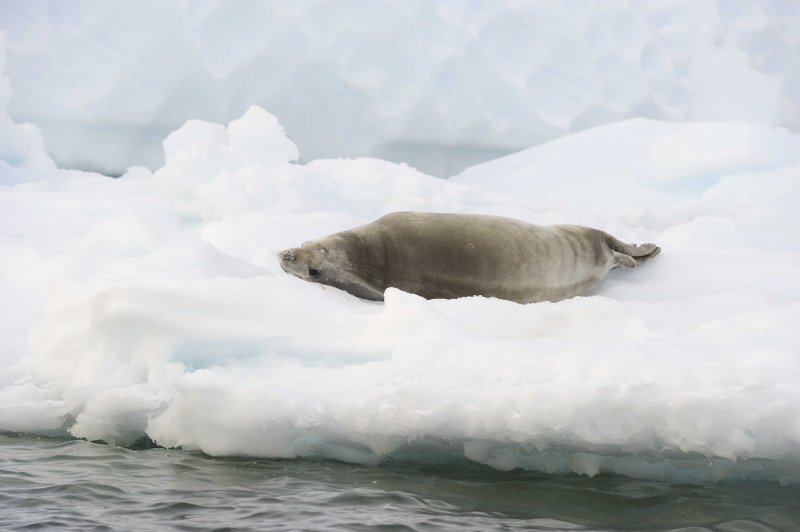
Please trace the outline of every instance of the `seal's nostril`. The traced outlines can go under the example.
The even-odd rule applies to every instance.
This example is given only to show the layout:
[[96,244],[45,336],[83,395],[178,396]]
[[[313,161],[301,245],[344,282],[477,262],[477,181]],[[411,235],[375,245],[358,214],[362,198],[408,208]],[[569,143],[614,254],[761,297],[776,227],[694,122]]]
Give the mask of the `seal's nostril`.
[[292,262],[295,260],[295,254],[289,251],[285,251],[280,254],[281,261],[285,263]]

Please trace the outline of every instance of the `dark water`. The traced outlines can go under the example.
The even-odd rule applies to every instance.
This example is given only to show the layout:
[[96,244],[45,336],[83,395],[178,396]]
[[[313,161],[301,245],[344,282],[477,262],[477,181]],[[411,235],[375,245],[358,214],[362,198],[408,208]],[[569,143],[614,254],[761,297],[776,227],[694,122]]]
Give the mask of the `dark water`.
[[133,450],[84,442],[0,434],[0,529],[58,529],[177,530],[204,529],[313,530],[669,530],[697,531],[702,530],[738,531],[800,530],[800,486],[783,487],[773,483],[669,484],[602,475],[592,478],[570,475],[553,476],[524,472],[500,472],[464,461],[438,465],[389,464],[379,467],[364,467],[324,461],[211,458],[200,453],[161,449]]

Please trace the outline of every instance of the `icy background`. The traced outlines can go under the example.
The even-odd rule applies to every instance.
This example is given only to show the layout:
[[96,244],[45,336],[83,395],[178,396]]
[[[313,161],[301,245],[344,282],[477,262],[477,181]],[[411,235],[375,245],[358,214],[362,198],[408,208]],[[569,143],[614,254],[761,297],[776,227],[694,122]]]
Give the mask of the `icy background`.
[[[253,5],[278,12],[275,34],[260,28],[267,15],[243,11],[252,31],[231,32],[228,4],[154,4],[127,18],[114,15],[120,4],[32,3],[2,5],[0,21],[15,20],[0,41],[0,188],[0,430],[69,432],[75,436],[127,444],[146,433],[162,445],[201,449],[212,455],[328,457],[367,464],[389,459],[434,460],[458,455],[501,469],[521,467],[550,472],[616,472],[634,477],[679,479],[766,478],[788,483],[800,480],[800,135],[791,132],[797,126],[797,3],[673,3],[529,4],[526,17],[501,7],[433,8],[411,3],[387,3],[354,21],[312,4]],[[383,303],[364,302],[330,287],[306,283],[281,273],[274,255],[281,249],[403,209],[503,214],[536,223],[578,223],[602,228],[627,241],[657,241],[664,253],[640,270],[612,272],[592,296],[530,306],[482,298],[428,301],[392,289]],[[382,159],[314,159],[321,153],[346,155],[407,138],[433,145],[453,141],[439,128],[456,127],[461,142],[508,149],[571,130],[590,109],[612,109],[603,121],[645,114],[700,122],[629,119],[579,132],[470,168],[446,181]],[[118,179],[57,167],[44,147],[63,165],[82,160],[110,169],[138,162]],[[386,47],[364,47],[361,38],[391,38],[381,24],[396,23],[395,64],[387,71]],[[458,86],[430,81],[449,53],[424,41],[435,37],[447,43]],[[360,56],[365,85],[357,98],[342,88]],[[306,64],[290,53],[314,42],[323,64]],[[408,57],[425,59],[429,77],[400,70]],[[256,104],[276,95],[285,99],[280,119]],[[492,97],[488,87],[515,86],[523,101]],[[147,154],[156,137],[163,142],[164,164]],[[326,54],[336,55],[343,63],[325,66]],[[217,109],[206,104],[206,92],[220,102]],[[712,86],[694,85],[693,71]],[[176,61],[188,49],[195,62]],[[390,10],[413,14],[413,24]],[[576,63],[593,75],[575,75]],[[455,116],[435,112],[453,105]]]
[[293,1],[144,0],[133,2],[95,0],[45,1],[0,0],[0,29],[9,32],[7,74],[15,83],[8,113],[18,121],[36,123],[44,137],[47,151],[61,167],[96,170],[119,175],[131,164],[157,169],[164,163],[160,142],[189,118],[223,123],[236,119],[255,103],[276,115],[299,147],[304,162],[323,157],[372,156],[406,163],[443,178],[469,165],[593,126],[638,116],[669,121],[736,119],[800,129],[800,3],[794,0],[660,0],[656,1],[562,0],[520,2],[399,0]]

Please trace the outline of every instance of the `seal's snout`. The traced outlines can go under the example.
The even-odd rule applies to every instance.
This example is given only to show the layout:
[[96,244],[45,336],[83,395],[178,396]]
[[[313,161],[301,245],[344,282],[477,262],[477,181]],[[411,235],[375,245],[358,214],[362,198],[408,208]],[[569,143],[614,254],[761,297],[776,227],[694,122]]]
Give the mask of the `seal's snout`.
[[290,250],[285,250],[279,254],[280,259],[282,263],[287,264],[285,263],[290,263],[295,261],[295,253]]
[[285,250],[278,254],[281,267],[284,271],[289,272],[289,268],[296,259],[295,253],[291,250]]

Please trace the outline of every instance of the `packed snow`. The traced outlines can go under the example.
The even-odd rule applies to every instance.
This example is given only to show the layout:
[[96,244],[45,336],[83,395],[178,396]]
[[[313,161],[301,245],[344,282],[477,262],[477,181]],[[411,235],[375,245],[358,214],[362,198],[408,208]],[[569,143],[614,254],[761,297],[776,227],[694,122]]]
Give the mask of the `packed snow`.
[[16,86],[7,111],[18,121],[37,123],[44,136],[47,151],[61,167],[93,169],[120,175],[130,165],[144,165],[154,170],[164,164],[160,141],[190,118],[222,123],[238,118],[254,103],[274,113],[292,134],[305,161],[326,157],[370,156],[406,162],[435,175],[447,177],[468,165],[589,127],[635,117],[672,121],[737,120],[800,129],[800,3],[790,0],[661,0],[656,2],[589,0],[519,2],[505,1],[466,2],[323,0],[221,2],[217,0],[142,0],[135,2],[18,0],[0,0],[0,29],[9,32],[7,72]]
[[[201,450],[211,455],[330,458],[369,465],[391,460],[437,461],[465,458],[503,470],[525,468],[554,473],[620,473],[631,477],[696,481],[739,478],[800,482],[800,135],[767,121],[668,122],[641,118],[619,121],[571,134],[470,168],[445,181],[406,165],[375,158],[305,160],[291,128],[261,106],[245,107],[231,122],[193,119],[163,137],[164,163],[155,169],[132,166],[118,180],[87,172],[59,169],[46,152],[47,134],[10,116],[11,82],[0,77],[0,430],[57,433],[126,445],[146,434],[162,446]],[[279,250],[401,210],[484,213],[509,216],[535,223],[577,223],[601,228],[628,242],[658,242],[663,254],[640,269],[612,272],[591,295],[559,302],[523,305],[484,297],[430,301],[389,288],[385,303],[363,301],[333,288],[305,282],[282,273],[275,256]],[[29,35],[29,47],[45,46],[47,25],[39,4],[28,3],[46,33]],[[307,110],[304,120],[318,119],[324,132],[326,115]],[[102,110],[123,124],[128,111]],[[0,36],[0,76],[7,44]]]

